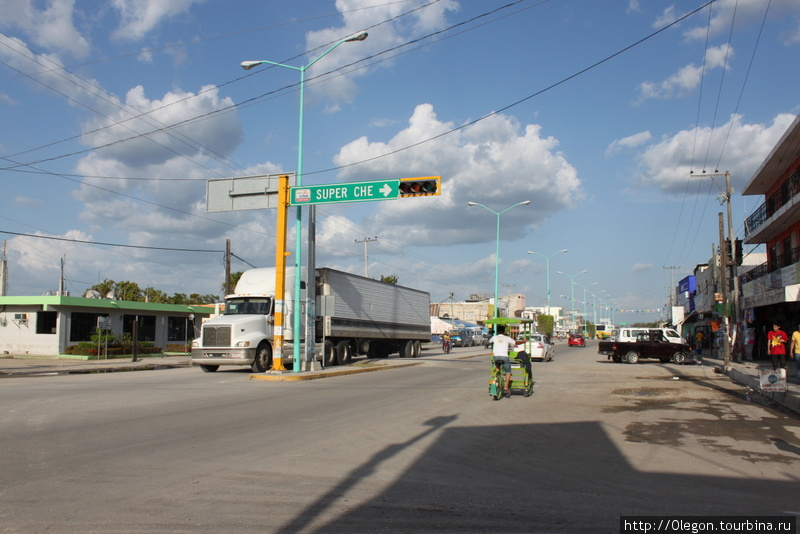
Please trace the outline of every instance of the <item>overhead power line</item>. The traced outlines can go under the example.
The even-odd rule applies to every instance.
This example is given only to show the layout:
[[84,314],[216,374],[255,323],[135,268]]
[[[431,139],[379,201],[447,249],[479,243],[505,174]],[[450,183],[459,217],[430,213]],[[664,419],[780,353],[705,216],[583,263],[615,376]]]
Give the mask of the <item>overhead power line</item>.
[[79,243],[103,246],[108,246],[125,248],[129,248],[183,252],[218,253],[224,253],[224,250],[202,249],[189,249],[166,247],[160,247],[137,245],[132,245],[82,240],[61,237],[22,233],[0,230],[0,233],[5,234],[26,237]]

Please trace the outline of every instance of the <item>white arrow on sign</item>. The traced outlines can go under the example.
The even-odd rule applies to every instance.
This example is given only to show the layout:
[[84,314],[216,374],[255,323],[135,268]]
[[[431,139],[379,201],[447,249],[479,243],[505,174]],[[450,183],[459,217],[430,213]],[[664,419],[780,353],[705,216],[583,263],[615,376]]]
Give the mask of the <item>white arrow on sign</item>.
[[389,184],[384,184],[380,191],[382,194],[383,192],[383,196],[386,197],[393,191],[392,187],[389,186]]

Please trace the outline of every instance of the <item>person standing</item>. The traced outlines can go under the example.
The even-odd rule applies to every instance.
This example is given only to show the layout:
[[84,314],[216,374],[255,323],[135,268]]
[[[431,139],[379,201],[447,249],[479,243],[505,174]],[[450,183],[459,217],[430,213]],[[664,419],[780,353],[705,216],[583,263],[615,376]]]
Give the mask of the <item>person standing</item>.
[[[747,323],[745,330],[744,343],[744,361],[753,361],[753,350],[755,342],[755,330],[751,323]],[[800,345],[798,348],[800,349]]]
[[704,335],[701,329],[696,331],[695,338],[695,349],[697,356],[702,354]]
[[786,333],[780,329],[780,325],[776,324],[773,324],[773,330],[767,334],[767,342],[768,352],[772,360],[773,370],[786,367],[786,344],[789,340],[789,339]]
[[800,324],[792,335],[791,341],[790,354],[794,359],[797,366],[796,371],[798,379],[800,379]]

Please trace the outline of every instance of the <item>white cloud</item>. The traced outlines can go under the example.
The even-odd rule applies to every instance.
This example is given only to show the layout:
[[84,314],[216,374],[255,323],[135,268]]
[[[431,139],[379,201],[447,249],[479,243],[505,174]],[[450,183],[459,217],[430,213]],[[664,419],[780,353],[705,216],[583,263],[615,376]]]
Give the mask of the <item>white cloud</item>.
[[606,150],[606,155],[608,156],[616,153],[625,148],[636,148],[646,143],[652,138],[652,134],[648,131],[644,131],[624,138],[613,141]]
[[75,0],[49,0],[45,9],[37,9],[32,0],[5,0],[0,3],[0,28],[12,29],[16,27],[20,30],[38,46],[59,53],[67,53],[80,58],[84,57],[89,53],[90,47],[88,40],[76,29],[73,23]]
[[653,270],[653,264],[649,263],[636,263],[630,269],[631,273],[637,273],[648,272]]
[[[379,31],[372,31],[365,41],[342,44],[333,52],[309,69],[309,79],[375,53],[390,49],[418,37],[444,27],[447,23],[446,16],[448,12],[457,10],[459,6],[455,0],[442,0],[418,10],[389,24],[382,24],[387,20],[426,4],[428,0],[412,0],[405,2],[390,2],[377,5],[371,0],[336,0],[336,8],[342,13],[343,25],[307,33],[307,50],[314,50],[377,24],[381,24]],[[365,74],[366,69],[359,69],[344,76],[338,75],[327,80],[315,89],[315,84],[310,84],[309,89],[312,94],[323,95],[336,103],[328,106],[326,112],[331,113],[339,111],[339,103],[350,103],[358,90],[352,78]],[[319,56],[312,55],[307,59],[311,60]]]
[[691,64],[681,68],[678,72],[659,82],[642,82],[639,86],[639,102],[651,98],[667,98],[687,96],[701,83],[703,75],[716,68],[725,67],[726,63],[726,56],[728,62],[732,57],[734,51],[725,44],[718,47],[711,47],[706,52],[705,65],[698,66]]
[[124,40],[136,40],[140,39],[153,29],[163,20],[189,11],[194,4],[201,3],[205,0],[113,0],[112,6],[120,13],[120,27],[114,31],[113,37]]
[[558,212],[575,207],[584,198],[576,170],[557,149],[558,141],[551,137],[541,137],[539,125],[521,125],[509,116],[497,115],[437,139],[387,157],[378,157],[402,148],[418,144],[454,128],[454,124],[439,122],[431,104],[417,105],[407,127],[387,142],[369,141],[365,136],[344,146],[334,159],[337,165],[345,166],[376,157],[374,161],[342,169],[341,176],[346,181],[442,175],[441,196],[382,202],[377,210],[362,223],[362,227],[397,245],[449,245],[489,241],[495,238],[495,216],[480,207],[467,207],[467,201],[477,201],[496,211],[500,211],[523,200],[531,200],[531,205],[518,207],[502,216],[506,234],[520,238]]
[[770,9],[768,15],[771,20],[793,22],[796,29],[800,15],[800,4],[795,0],[774,0],[767,2],[760,0],[723,0],[713,3],[710,22],[706,11],[699,17],[695,17],[699,24],[686,30],[684,34],[688,40],[706,40],[708,36],[713,37],[727,35],[730,31],[731,23],[735,15],[735,23],[737,28],[748,26],[752,27],[762,23],[766,8]]
[[[779,114],[769,125],[742,123],[742,116],[735,116],[727,123],[712,130],[707,127],[696,130],[683,130],[669,137],[663,138],[643,151],[640,157],[640,182],[645,185],[653,185],[665,191],[684,192],[691,172],[698,173],[703,171],[710,172],[731,170],[735,190],[740,190],[749,180],[796,117],[791,114]],[[722,153],[719,169],[714,169]],[[691,161],[694,153],[696,161]],[[709,156],[706,162],[706,152]]]
[[14,204],[25,207],[38,207],[44,204],[41,199],[37,199],[28,197],[20,196],[16,196],[14,199]]
[[108,117],[90,120],[83,129],[88,132],[83,141],[90,146],[102,146],[149,132],[161,130],[160,132],[127,141],[102,149],[102,158],[117,161],[137,170],[162,163],[176,157],[192,157],[200,153],[209,152],[224,155],[229,154],[242,141],[243,133],[236,112],[227,112],[169,129],[163,129],[167,125],[178,124],[189,118],[205,116],[217,110],[233,106],[231,98],[219,96],[217,88],[213,86],[205,86],[196,94],[177,90],[166,93],[161,99],[151,100],[146,97],[142,85],[129,90],[125,98],[124,105],[109,111]]

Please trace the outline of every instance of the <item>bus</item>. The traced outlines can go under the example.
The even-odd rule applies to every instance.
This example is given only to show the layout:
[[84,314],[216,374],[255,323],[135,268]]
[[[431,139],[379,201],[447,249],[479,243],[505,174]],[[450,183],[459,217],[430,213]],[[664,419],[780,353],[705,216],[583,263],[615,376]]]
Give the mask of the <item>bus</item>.
[[610,338],[613,334],[615,330],[615,326],[608,324],[599,324],[595,326],[596,334],[596,338],[604,340]]

